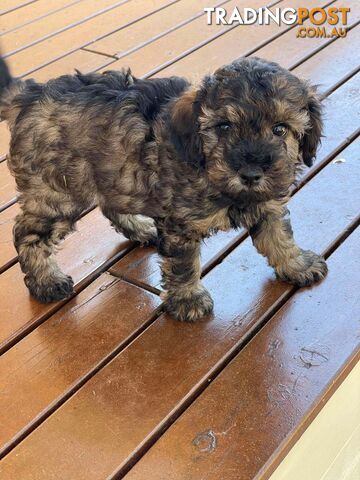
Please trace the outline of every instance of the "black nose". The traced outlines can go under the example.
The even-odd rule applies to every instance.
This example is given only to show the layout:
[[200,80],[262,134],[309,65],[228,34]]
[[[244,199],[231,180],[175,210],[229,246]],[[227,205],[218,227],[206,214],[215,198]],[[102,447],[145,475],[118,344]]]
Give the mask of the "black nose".
[[251,185],[255,185],[259,183],[262,177],[262,173],[258,171],[249,170],[240,172],[240,178],[242,179],[243,183],[249,186]]

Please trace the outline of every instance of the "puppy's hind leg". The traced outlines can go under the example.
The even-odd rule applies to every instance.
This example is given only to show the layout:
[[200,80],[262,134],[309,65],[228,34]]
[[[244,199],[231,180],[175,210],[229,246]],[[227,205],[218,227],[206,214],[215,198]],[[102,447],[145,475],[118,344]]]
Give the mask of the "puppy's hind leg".
[[29,212],[23,207],[23,211],[17,216],[13,230],[14,236],[14,242],[18,255],[20,266],[25,275],[24,281],[33,297],[42,303],[47,303],[57,301],[65,298],[71,295],[73,291],[73,282],[70,276],[65,275],[59,268],[54,258],[54,250],[56,246],[73,228],[75,222],[74,218],[65,217],[57,215],[49,216],[40,213]]
[[147,245],[156,243],[157,239],[157,230],[154,221],[150,218],[142,215],[126,214],[120,214],[115,211],[106,208],[102,208],[103,213],[110,221],[117,232],[121,233],[129,239]]

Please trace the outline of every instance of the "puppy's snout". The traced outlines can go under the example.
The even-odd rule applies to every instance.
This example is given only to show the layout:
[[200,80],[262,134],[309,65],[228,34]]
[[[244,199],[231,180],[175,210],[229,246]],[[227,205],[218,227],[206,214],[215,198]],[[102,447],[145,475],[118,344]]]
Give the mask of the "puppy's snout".
[[246,167],[241,169],[240,168],[239,174],[242,181],[246,186],[254,186],[260,183],[261,180],[263,176],[263,172],[262,172],[261,168],[250,168]]

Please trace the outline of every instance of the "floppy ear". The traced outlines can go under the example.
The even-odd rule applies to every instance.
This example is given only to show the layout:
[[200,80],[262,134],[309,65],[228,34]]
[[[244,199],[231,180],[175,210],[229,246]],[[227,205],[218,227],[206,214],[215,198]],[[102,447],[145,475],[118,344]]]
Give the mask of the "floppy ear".
[[320,143],[322,131],[322,109],[319,95],[317,93],[315,87],[310,87],[307,108],[309,114],[310,120],[309,124],[302,139],[301,138],[300,147],[304,163],[309,167],[311,167],[316,154],[317,149]]
[[171,140],[175,148],[181,157],[188,163],[198,168],[205,166],[205,160],[202,148],[202,143],[201,138],[198,132],[198,127],[197,114],[198,104],[196,101],[197,92],[194,90],[190,90],[186,92],[174,103],[171,114],[171,119],[170,130]]

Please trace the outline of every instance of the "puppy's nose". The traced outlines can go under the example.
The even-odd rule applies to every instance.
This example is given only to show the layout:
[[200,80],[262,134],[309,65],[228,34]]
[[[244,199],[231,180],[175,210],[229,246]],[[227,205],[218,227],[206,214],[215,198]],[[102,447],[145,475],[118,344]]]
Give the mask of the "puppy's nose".
[[261,172],[257,170],[246,170],[240,172],[240,177],[245,185],[250,186],[251,186],[255,185],[259,183],[262,177],[262,172]]

